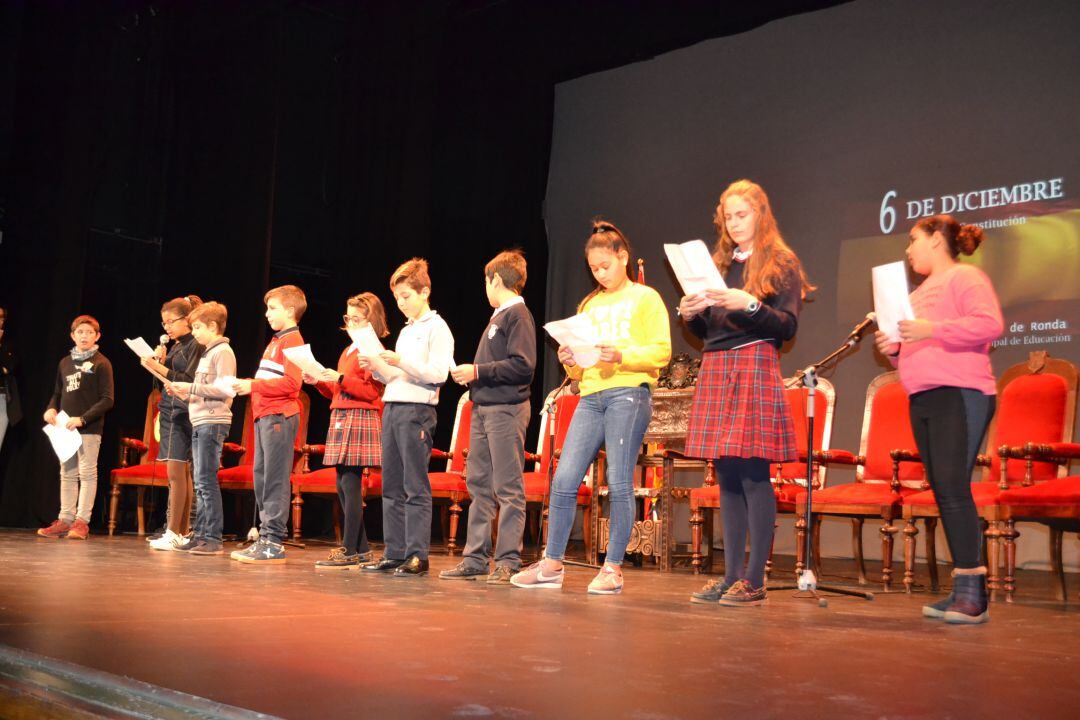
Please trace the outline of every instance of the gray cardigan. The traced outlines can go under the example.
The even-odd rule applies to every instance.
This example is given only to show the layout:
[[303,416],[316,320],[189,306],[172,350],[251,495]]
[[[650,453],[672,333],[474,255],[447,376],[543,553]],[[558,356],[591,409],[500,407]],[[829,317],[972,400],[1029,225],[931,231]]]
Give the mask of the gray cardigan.
[[224,391],[212,385],[214,380],[221,377],[236,377],[236,359],[227,337],[223,337],[209,345],[199,361],[192,384],[189,400],[189,415],[192,426],[197,426],[205,424],[231,424],[232,416],[231,410],[232,398]]

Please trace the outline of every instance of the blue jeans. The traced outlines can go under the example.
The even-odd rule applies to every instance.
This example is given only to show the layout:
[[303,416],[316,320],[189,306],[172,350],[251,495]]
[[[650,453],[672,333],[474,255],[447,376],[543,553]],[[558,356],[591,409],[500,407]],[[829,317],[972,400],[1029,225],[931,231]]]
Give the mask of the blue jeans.
[[223,424],[202,424],[194,427],[192,433],[192,453],[194,469],[194,489],[196,497],[196,508],[194,531],[194,540],[222,543],[223,518],[222,499],[217,475],[224,441],[231,426]]
[[287,537],[287,528],[291,506],[291,490],[290,477],[294,460],[294,444],[300,419],[299,413],[288,417],[281,414],[272,414],[256,419],[255,424],[255,454],[253,466],[253,476],[254,490],[260,518],[260,537],[275,543],[282,543]]
[[562,561],[576,513],[578,490],[590,464],[594,461],[601,446],[605,446],[610,509],[609,538],[606,563],[621,566],[630,537],[635,514],[633,488],[633,475],[646,429],[651,419],[651,393],[647,386],[611,388],[582,397],[573,416],[553,480],[550,497],[549,534],[545,557]]

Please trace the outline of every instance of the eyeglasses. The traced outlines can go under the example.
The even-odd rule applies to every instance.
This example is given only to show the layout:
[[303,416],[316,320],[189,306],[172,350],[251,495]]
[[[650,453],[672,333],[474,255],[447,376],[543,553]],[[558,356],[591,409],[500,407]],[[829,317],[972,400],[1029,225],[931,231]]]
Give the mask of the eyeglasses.
[[181,320],[185,319],[188,316],[184,315],[186,316],[181,316],[170,320],[162,321],[161,324],[162,328],[169,329],[172,325]]
[[355,316],[346,314],[342,316],[343,320],[346,325],[355,324],[359,324],[367,321],[367,318],[363,316]]

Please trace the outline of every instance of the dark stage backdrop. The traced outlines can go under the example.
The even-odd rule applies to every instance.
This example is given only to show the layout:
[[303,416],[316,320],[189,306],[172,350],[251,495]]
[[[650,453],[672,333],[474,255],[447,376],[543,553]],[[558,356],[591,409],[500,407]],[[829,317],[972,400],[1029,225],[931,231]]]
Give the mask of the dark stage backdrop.
[[[869,272],[871,266],[902,259],[908,231],[919,216],[951,210],[964,222],[984,223],[988,240],[975,259],[993,278],[1006,313],[1007,333],[992,355],[997,373],[1037,349],[1080,362],[1080,137],[1075,133],[1080,97],[1070,79],[1080,73],[1080,52],[1073,36],[1080,21],[1080,5],[1064,0],[1023,3],[858,2],[782,20],[737,36],[712,40],[647,61],[565,82],[556,87],[555,122],[546,209],[549,236],[548,317],[566,317],[592,285],[581,253],[591,217],[600,213],[621,226],[647,264],[647,277],[673,309],[679,296],[661,245],[703,237],[711,246],[716,239],[711,221],[720,191],[737,178],[750,177],[767,189],[783,233],[820,289],[803,314],[798,335],[781,360],[787,375],[830,353],[872,306]],[[857,449],[866,384],[889,367],[867,341],[829,375],[838,390],[832,446]],[[675,333],[677,347],[698,347],[688,334]],[[558,367],[548,362],[548,385],[556,381]],[[840,538],[831,549],[846,554],[848,541]],[[829,483],[854,479],[836,471]],[[791,542],[782,532],[776,549]]]

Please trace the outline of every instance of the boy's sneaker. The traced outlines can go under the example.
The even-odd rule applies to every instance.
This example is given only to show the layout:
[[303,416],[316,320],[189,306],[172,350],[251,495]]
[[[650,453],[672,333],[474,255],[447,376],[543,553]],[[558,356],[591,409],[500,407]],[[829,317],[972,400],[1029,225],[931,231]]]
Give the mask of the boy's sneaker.
[[165,535],[168,528],[163,526],[154,531],[150,534],[145,537],[145,540],[149,543],[159,539]]
[[718,603],[723,594],[729,590],[731,586],[726,584],[723,578],[719,578],[708,582],[697,592],[691,594],[690,602],[704,604],[714,604]]
[[562,589],[565,572],[563,568],[553,572],[545,572],[542,568],[542,560],[513,575],[510,579],[511,584],[516,587],[528,589]]
[[37,535],[48,538],[57,538],[66,537],[71,527],[71,523],[58,519],[46,527],[42,528],[37,531]]
[[738,580],[722,595],[718,601],[720,605],[733,606],[757,606],[766,603],[766,590],[764,586],[757,588],[752,588],[748,582],[744,580]]
[[197,540],[192,536],[182,536],[181,542],[172,549],[174,550],[184,552],[190,552],[195,546],[201,542],[201,540]]
[[453,568],[439,572],[439,578],[445,580],[475,580],[489,575],[487,568],[478,568],[463,561]]
[[624,581],[621,570],[605,563],[599,572],[589,584],[587,594],[609,595],[620,594],[623,587]]
[[953,603],[955,598],[955,593],[950,593],[948,596],[934,603],[922,606],[922,616],[935,619],[943,619],[946,611]]
[[346,547],[338,547],[331,551],[328,558],[324,560],[319,560],[315,562],[315,569],[320,570],[341,570],[358,569],[361,563],[360,555],[356,553],[348,553]]
[[69,539],[87,540],[88,538],[89,530],[88,523],[80,518],[76,518],[72,524],[66,536]]
[[486,581],[487,585],[510,585],[512,576],[515,574],[515,570],[505,565],[496,566],[493,572],[487,576]]
[[284,564],[286,560],[283,544],[273,542],[261,537],[256,543],[243,552],[233,553],[232,557],[242,563],[271,565],[269,564]]
[[164,551],[176,550],[184,541],[184,537],[170,530],[166,530],[162,537],[149,543],[150,547],[155,550]]
[[192,555],[223,555],[223,550],[222,543],[215,541],[203,540],[199,540],[190,547],[187,552]]

